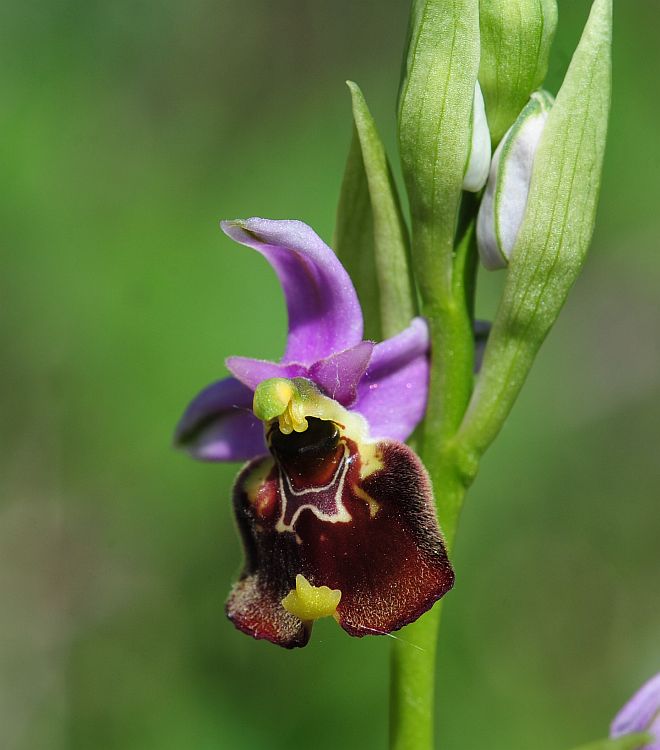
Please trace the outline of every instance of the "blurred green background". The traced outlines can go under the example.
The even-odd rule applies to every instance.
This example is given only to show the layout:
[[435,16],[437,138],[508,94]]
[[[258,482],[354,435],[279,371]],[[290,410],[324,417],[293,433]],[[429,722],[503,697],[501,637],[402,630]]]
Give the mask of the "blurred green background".
[[[223,602],[241,560],[227,494],[236,466],[201,465],[171,450],[171,430],[190,397],[221,374],[229,353],[277,358],[283,350],[286,323],[282,294],[263,258],[232,245],[217,229],[218,218],[256,215],[307,220],[329,241],[350,129],[347,77],[360,82],[390,147],[394,140],[394,103],[408,7],[404,0],[318,1],[136,0],[5,0],[0,8],[1,190],[0,441],[0,747],[4,750],[162,750],[234,748],[383,748],[387,730],[388,638],[350,639],[329,621],[318,624],[310,647],[292,654],[244,637],[224,619]],[[657,30],[660,11],[652,0],[617,2],[614,105],[599,221],[590,260],[502,435],[487,456],[464,513],[456,554],[457,586],[447,600],[439,667],[439,710],[443,749],[558,750],[604,735],[614,711],[642,681],[660,668],[660,333],[660,161]],[[564,0],[548,86],[556,91],[587,13],[587,0]],[[481,313],[492,312],[502,275],[482,275]]]

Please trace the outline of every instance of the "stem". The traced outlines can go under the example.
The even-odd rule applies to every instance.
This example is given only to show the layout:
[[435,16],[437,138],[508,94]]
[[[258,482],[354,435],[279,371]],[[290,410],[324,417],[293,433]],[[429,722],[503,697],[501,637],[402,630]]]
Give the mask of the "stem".
[[391,648],[390,721],[391,743],[392,750],[415,750],[433,747],[435,703],[435,674],[436,652],[442,603],[438,603],[434,608],[410,625],[403,629]]
[[[403,629],[392,644],[390,662],[390,750],[431,750],[434,746],[436,656],[443,601],[439,601],[432,609],[417,620]],[[456,524],[443,527],[449,553],[456,533]],[[455,503],[460,509],[466,488],[462,485],[451,488]]]
[[[474,347],[472,315],[476,253],[473,217],[461,229],[453,263],[451,293],[439,303],[436,296],[425,298],[422,284],[423,310],[430,327],[432,356],[428,406],[422,432],[421,457],[428,470],[435,490],[438,513],[448,552],[452,550],[465,494],[473,473],[460,464],[453,439],[464,416],[473,386]],[[434,743],[436,653],[442,605],[438,602],[430,611],[401,631],[400,637],[393,643],[391,655],[390,726],[390,746],[392,750],[432,750]],[[474,199],[470,198],[464,202],[471,208]]]
[[453,264],[450,294],[439,305],[437,298],[423,299],[423,311],[429,323],[431,334],[431,360],[429,396],[423,430],[421,457],[430,475],[435,492],[439,520],[449,549],[453,544],[465,492],[473,476],[472,467],[463,466],[455,449],[454,438],[464,417],[473,388],[474,350],[473,313],[476,270],[476,244],[474,215],[477,203],[473,195],[466,195],[463,201],[458,239]]

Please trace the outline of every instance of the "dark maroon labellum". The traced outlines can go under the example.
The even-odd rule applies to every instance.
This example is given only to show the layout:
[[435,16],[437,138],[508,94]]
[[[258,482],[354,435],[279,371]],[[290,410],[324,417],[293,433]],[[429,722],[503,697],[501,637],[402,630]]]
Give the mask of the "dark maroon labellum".
[[295,586],[295,576],[300,573],[312,584],[342,591],[335,619],[350,635],[387,634],[417,619],[453,586],[454,576],[437,523],[429,477],[416,455],[405,445],[391,440],[359,445],[342,433],[341,425],[309,417],[307,431],[285,435],[274,425],[267,437],[273,458],[265,457],[250,462],[239,475],[234,488],[234,505],[245,549],[245,567],[227,602],[227,614],[237,627],[248,634],[290,648],[307,644],[311,624],[303,622],[283,608],[281,601]]

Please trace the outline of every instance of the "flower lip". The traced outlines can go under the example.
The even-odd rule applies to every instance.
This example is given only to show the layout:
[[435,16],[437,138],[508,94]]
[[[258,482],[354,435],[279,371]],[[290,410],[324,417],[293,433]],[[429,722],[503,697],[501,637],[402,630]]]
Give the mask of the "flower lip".
[[[369,442],[361,446],[330,421],[318,420],[307,429],[321,432],[311,443],[317,450],[316,456],[302,462],[294,450],[292,458],[256,459],[243,469],[234,487],[234,506],[245,549],[245,567],[227,602],[227,615],[239,630],[287,648],[302,646],[307,642],[312,620],[331,613],[345,631],[354,636],[387,634],[417,619],[453,586],[454,576],[437,523],[430,483],[421,462],[407,446],[394,441]],[[320,609],[308,609],[291,594],[301,577],[323,598]],[[299,442],[305,434],[282,436],[282,440]],[[335,429],[342,433],[334,453]],[[326,601],[332,592],[338,601]]]

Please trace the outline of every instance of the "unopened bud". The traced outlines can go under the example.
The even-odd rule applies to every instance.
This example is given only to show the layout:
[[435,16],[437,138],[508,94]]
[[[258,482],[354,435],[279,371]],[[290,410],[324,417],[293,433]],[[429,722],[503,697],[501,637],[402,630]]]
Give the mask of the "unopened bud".
[[481,53],[479,79],[484,95],[488,119],[494,147],[498,144],[533,92],[542,86],[548,66],[548,60],[557,22],[557,0],[479,0]]
[[471,124],[471,147],[463,183],[463,189],[470,192],[479,192],[484,186],[488,177],[491,158],[491,139],[487,120],[484,99],[478,81],[475,85]]
[[493,270],[507,266],[521,226],[527,203],[536,151],[550,110],[554,101],[551,95],[544,91],[538,91],[533,94],[530,100],[506,134],[496,150],[490,169],[487,187],[480,207],[477,224],[477,241],[482,262],[487,269]]

